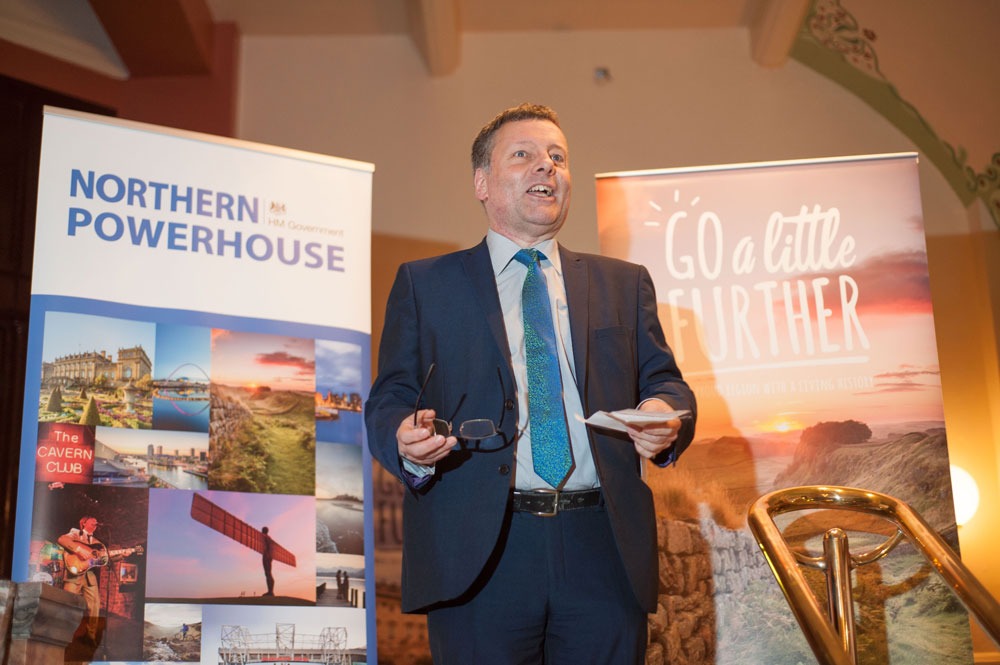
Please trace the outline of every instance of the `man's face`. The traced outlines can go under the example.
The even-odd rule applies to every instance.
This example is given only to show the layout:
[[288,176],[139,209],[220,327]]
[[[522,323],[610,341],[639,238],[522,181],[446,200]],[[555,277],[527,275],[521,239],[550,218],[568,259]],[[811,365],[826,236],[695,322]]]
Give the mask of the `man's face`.
[[84,521],[83,525],[83,529],[88,532],[92,534],[95,530],[97,525],[97,521],[95,518],[91,518]]
[[563,224],[568,213],[571,195],[571,177],[569,168],[567,142],[561,130],[551,122],[544,120],[526,120],[506,123],[495,134],[489,169],[476,169],[474,176],[475,194],[483,204],[492,229],[523,246],[529,246],[555,236]]

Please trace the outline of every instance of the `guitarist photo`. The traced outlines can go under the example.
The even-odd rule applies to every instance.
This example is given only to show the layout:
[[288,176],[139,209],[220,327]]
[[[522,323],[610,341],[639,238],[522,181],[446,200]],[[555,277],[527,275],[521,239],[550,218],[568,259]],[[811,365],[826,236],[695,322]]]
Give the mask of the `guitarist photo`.
[[109,551],[105,545],[96,538],[94,534],[99,524],[97,519],[87,514],[79,519],[79,528],[73,528],[67,533],[59,537],[57,542],[64,550],[64,572],[63,589],[82,596],[86,604],[86,614],[84,620],[86,627],[86,634],[83,639],[88,645],[96,647],[98,643],[97,637],[101,607],[97,567],[107,565],[110,561],[141,552],[139,547]]

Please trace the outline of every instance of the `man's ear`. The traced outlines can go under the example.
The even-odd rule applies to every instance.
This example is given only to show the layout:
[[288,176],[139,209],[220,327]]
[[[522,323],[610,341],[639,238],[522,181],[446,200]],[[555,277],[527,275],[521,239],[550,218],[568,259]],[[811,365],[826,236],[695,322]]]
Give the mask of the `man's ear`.
[[477,168],[474,173],[474,186],[476,198],[481,202],[485,202],[488,198],[487,176],[483,168]]

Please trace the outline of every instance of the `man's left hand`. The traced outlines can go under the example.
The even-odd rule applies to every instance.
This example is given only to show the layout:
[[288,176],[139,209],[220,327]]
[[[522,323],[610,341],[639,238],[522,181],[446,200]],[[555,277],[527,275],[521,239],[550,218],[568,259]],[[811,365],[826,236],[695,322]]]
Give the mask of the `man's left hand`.
[[[646,459],[652,459],[670,447],[677,438],[681,425],[680,419],[676,417],[670,420],[643,425],[637,424],[626,424],[626,430],[633,441],[637,453]],[[654,398],[645,401],[637,408],[645,412],[656,412],[669,413],[675,409],[662,400]]]

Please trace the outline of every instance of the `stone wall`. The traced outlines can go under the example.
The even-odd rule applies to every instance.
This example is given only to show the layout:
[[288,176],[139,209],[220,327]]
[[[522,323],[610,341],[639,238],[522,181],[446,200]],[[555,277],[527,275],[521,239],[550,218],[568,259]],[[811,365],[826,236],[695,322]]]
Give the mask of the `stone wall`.
[[773,577],[762,556],[756,542],[747,530],[732,530],[721,527],[707,517],[694,522],[659,518],[657,522],[660,578],[658,610],[649,620],[650,640],[646,661],[647,665],[704,665],[716,662],[717,635],[724,629],[717,615],[716,598],[728,594],[741,594],[752,583],[763,580],[773,581]]

